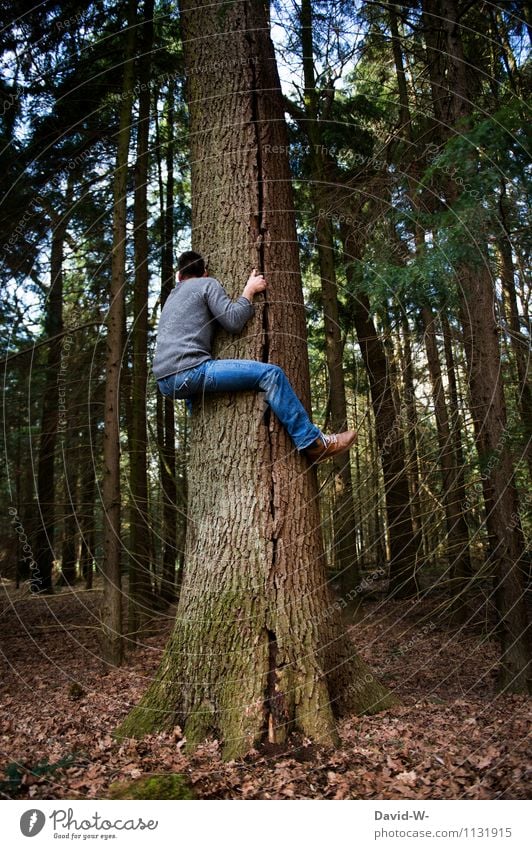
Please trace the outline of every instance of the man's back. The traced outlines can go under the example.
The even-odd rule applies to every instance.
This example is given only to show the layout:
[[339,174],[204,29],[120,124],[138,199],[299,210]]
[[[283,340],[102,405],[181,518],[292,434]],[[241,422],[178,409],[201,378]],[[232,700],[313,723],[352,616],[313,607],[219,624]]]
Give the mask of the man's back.
[[[265,291],[267,285],[263,276],[254,269],[248,280],[240,297],[233,302],[216,279],[206,276],[204,259],[200,255],[188,250],[178,258],[180,283],[170,294],[162,310],[153,369],[161,393],[166,397],[188,400],[205,392],[263,391],[264,398],[287,430],[297,449],[306,452],[311,462],[319,462],[348,451],[356,438],[356,431],[350,431],[326,436],[311,421],[304,407],[291,386],[283,370],[277,365],[255,360],[213,359],[211,354],[213,333],[217,322],[230,333],[239,333],[254,312],[252,301],[255,294]],[[193,268],[193,273],[185,276]]]
[[242,296],[234,302],[230,299],[221,285],[214,277],[198,277],[187,279],[181,282],[172,290],[162,310],[158,328],[156,349],[152,367],[156,380],[199,365],[212,357],[212,340],[217,321],[229,332],[238,333],[255,311],[249,300]]

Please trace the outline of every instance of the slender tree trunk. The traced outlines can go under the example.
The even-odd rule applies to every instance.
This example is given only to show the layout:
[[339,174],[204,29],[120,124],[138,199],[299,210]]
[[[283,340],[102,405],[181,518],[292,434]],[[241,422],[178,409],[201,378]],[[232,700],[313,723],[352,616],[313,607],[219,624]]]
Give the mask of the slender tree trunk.
[[62,443],[61,457],[64,468],[64,514],[63,518],[64,528],[60,582],[67,585],[74,585],[76,578],[76,571],[78,551],[78,511],[79,507],[78,496],[78,484],[81,465],[79,446],[79,437],[75,425],[71,425],[70,432],[67,439]]
[[[23,419],[22,406],[19,401],[19,391],[17,391],[17,415],[16,413],[17,431],[14,477],[15,489],[15,508],[19,517],[22,517],[22,480],[21,447],[21,432]],[[16,559],[15,564],[15,581],[16,589],[20,589],[22,549],[23,545],[21,537],[18,533],[15,536],[14,554]]]
[[[310,142],[309,160],[311,173],[311,188],[316,217],[316,231],[325,331],[325,349],[329,382],[330,420],[332,432],[341,432],[348,428],[345,382],[343,368],[343,348],[339,318],[333,233],[331,220],[322,213],[327,204],[322,190],[325,185],[325,161],[322,154],[323,142],[318,115],[318,99],[314,68],[314,58],[312,9],[310,0],[302,0],[300,13],[302,60],[305,81],[304,100],[306,118],[302,123]],[[336,568],[339,574],[339,586],[344,594],[359,583],[359,575],[356,546],[356,524],[349,454],[333,458],[334,478],[333,548]]]
[[103,596],[101,611],[102,639],[102,651],[104,659],[110,664],[120,665],[123,655],[122,618],[121,561],[120,427],[120,372],[122,360],[125,300],[126,229],[128,156],[134,83],[134,58],[136,4],[129,0],[128,9],[128,27],[117,145],[116,165],[113,188],[113,244],[109,310],[106,319],[107,330],[106,375],[104,410],[104,441],[103,515],[104,529]]
[[466,527],[468,527],[466,510],[467,494],[464,472],[465,466],[464,452],[462,442],[462,421],[460,411],[460,397],[456,373],[455,358],[453,350],[451,329],[445,311],[441,311],[440,318],[442,327],[447,375],[448,380],[450,401],[449,408],[449,418],[453,444],[454,466],[454,473],[456,481],[456,489],[457,497]]
[[[357,656],[342,629],[337,607],[328,594],[318,509],[316,476],[304,457],[294,451],[287,434],[254,393],[204,397],[195,407],[191,442],[186,567],[174,631],[153,684],[117,733],[136,736],[183,722],[189,747],[199,743],[212,729],[222,737],[225,758],[239,757],[266,736],[272,744],[282,742],[292,727],[324,743],[337,741],[333,711],[375,710],[390,702],[390,696]],[[258,0],[232,5],[182,0],[182,16],[191,134],[193,245],[209,258],[211,267],[233,295],[240,291],[253,263],[266,273],[270,292],[242,337],[218,336],[215,354],[224,357],[244,357],[276,362],[285,369],[304,404],[309,404],[309,377],[305,322],[288,158],[272,152],[288,146],[278,74],[264,4]],[[220,69],[208,59],[221,52],[237,59]],[[209,69],[196,74],[192,66]]]
[[60,374],[61,356],[63,341],[61,334],[63,327],[63,256],[67,217],[58,217],[53,222],[50,267],[50,287],[46,304],[45,321],[45,334],[51,338],[48,348],[46,367],[46,378],[42,403],[41,433],[37,471],[37,489],[38,529],[35,536],[35,560],[37,567],[32,576],[33,592],[53,593],[52,572],[54,557],[55,523],[55,494],[56,490],[55,461],[58,427],[66,427],[66,385]]
[[92,416],[90,427],[90,453],[83,465],[80,493],[80,514],[79,518],[81,542],[80,563],[80,573],[84,580],[86,589],[91,589],[93,582],[95,539],[94,515],[95,499],[95,473],[92,453],[97,431],[94,416]]
[[397,4],[387,1],[387,6],[391,35],[392,35],[391,42],[398,86],[401,126],[401,134],[412,142],[412,129],[406,76],[405,72],[396,11]]
[[[419,538],[415,536],[411,517],[409,484],[406,467],[403,427],[400,411],[397,407],[392,390],[388,361],[384,347],[371,315],[369,300],[365,293],[359,292],[353,302],[353,319],[371,390],[371,397],[375,420],[377,440],[380,452],[384,478],[386,507],[390,552],[390,591],[398,597],[407,597],[417,593],[415,570],[418,556]],[[353,259],[357,257],[356,232],[351,232],[347,226],[342,226],[342,235],[347,276],[355,287]]]
[[[371,488],[371,498],[368,503],[373,505],[370,514],[372,518],[371,549],[375,552],[374,559],[374,565],[381,568],[385,565],[388,554],[387,549],[388,536],[383,515],[387,510],[381,510],[381,493],[384,489],[381,485],[381,465],[378,452],[377,437],[377,428],[376,421],[372,421],[373,426],[371,432],[368,436],[370,468],[371,472],[368,478]],[[368,382],[367,404],[369,411],[372,407],[371,389]]]
[[450,572],[452,580],[451,595],[454,600],[453,612],[458,619],[465,618],[465,601],[464,594],[471,571],[469,552],[469,534],[462,507],[461,495],[455,459],[452,435],[444,392],[435,326],[435,319],[430,308],[426,305],[421,311],[429,371],[432,387],[439,448],[439,464],[441,469],[443,485],[443,498],[445,506],[447,532],[446,537],[446,548],[448,555]]
[[133,319],[132,338],[133,358],[132,381],[132,410],[130,455],[131,505],[131,547],[129,569],[128,628],[133,641],[142,633],[153,606],[153,594],[150,555],[151,530],[148,500],[146,396],[147,384],[148,298],[149,276],[148,214],[147,193],[149,170],[150,81],[151,51],[153,40],[153,0],[145,0],[144,6],[139,69],[139,111],[137,131],[137,150],[135,173],[134,222],[135,280],[133,299]]
[[501,276],[509,320],[509,330],[511,346],[515,362],[519,386],[518,400],[524,435],[525,453],[528,465],[530,479],[532,482],[532,392],[529,373],[529,364],[530,352],[526,334],[522,333],[521,321],[518,308],[515,284],[515,273],[512,255],[512,244],[507,222],[506,208],[508,203],[503,186],[499,203],[501,225],[503,233],[498,240],[498,245],[501,264]]
[[[416,186],[418,185],[416,172],[419,167],[418,160],[415,155],[415,142],[412,126],[407,84],[395,4],[388,1],[388,13],[392,38],[391,42],[398,87],[401,124],[401,133],[409,144],[405,153],[408,163],[408,196],[413,212],[412,216],[416,256],[420,255],[424,246],[424,232],[417,222]],[[427,543],[422,511],[420,493],[421,480],[417,436],[418,431],[414,389],[413,366],[410,339],[410,331],[405,310],[400,313],[403,332],[405,360],[404,375],[406,412],[408,424],[407,440],[409,455],[408,468],[411,482],[412,496],[412,518],[414,533],[422,541],[424,560],[430,550]],[[394,236],[403,256],[407,256],[408,250],[395,229]]]
[[402,389],[399,364],[392,327],[390,312],[390,306],[387,299],[382,308],[376,314],[378,323],[381,325],[381,337],[386,357],[389,375],[389,385],[395,409],[399,411],[400,419],[403,424],[403,439],[406,407],[402,399]]
[[[356,540],[359,552],[365,552],[367,548],[368,529],[364,522],[368,502],[367,497],[364,493],[364,488],[362,484],[363,478],[361,470],[360,447],[357,439],[357,450],[355,453],[355,477],[354,490],[357,494],[355,501],[355,508],[354,517],[357,531],[356,536]],[[353,414],[355,423],[359,421],[359,415],[357,393],[360,391],[356,381],[356,369],[353,367],[352,374]]]
[[[330,221],[318,215],[317,231],[319,262],[324,315],[327,366],[329,379],[330,417],[331,431],[342,432],[348,428],[346,395],[343,368],[343,348],[339,323],[334,251]],[[356,522],[354,506],[350,458],[349,454],[333,458],[334,484],[333,545],[336,568],[339,574],[339,583],[342,593],[346,593],[359,583],[359,574],[356,547]]]
[[403,361],[404,397],[407,426],[406,440],[408,448],[408,460],[407,465],[411,487],[411,499],[412,521],[414,533],[423,545],[423,556],[425,560],[429,551],[424,543],[423,522],[423,515],[420,492],[421,484],[418,441],[418,422],[414,384],[414,374],[410,334],[410,329],[405,311],[401,310],[401,321],[403,333]]
[[[173,603],[176,599],[176,560],[178,556],[177,537],[177,507],[176,456],[175,441],[176,437],[174,401],[159,394],[157,400],[158,441],[160,462],[160,473],[162,496],[162,570],[161,597],[168,603]],[[158,143],[156,153],[158,157],[161,207],[162,245],[161,258],[161,308],[162,308],[174,284],[173,252],[174,240],[174,91],[172,82],[169,86],[166,101],[165,127],[166,165],[166,188],[163,185]],[[186,510],[182,510],[182,524],[185,525]]]

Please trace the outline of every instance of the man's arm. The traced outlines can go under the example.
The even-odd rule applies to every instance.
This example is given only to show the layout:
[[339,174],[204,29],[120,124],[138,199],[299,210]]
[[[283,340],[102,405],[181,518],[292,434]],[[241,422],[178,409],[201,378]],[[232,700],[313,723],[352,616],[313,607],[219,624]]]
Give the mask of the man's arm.
[[214,317],[229,333],[239,333],[254,313],[252,301],[255,294],[265,290],[267,285],[264,277],[253,269],[241,296],[235,301],[231,300],[219,282],[215,280],[208,286],[206,296],[209,309]]

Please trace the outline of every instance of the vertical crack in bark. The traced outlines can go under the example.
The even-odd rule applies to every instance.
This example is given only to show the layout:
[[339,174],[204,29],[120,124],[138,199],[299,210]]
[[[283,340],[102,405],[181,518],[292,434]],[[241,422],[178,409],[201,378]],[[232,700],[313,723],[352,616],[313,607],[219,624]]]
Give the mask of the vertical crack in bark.
[[[267,229],[264,224],[264,190],[262,158],[257,77],[253,55],[253,38],[247,32],[246,36],[250,46],[251,56],[250,60],[251,72],[251,104],[252,122],[254,126],[255,134],[257,165],[257,208],[255,228],[256,235],[255,246],[257,251],[259,271],[265,274],[265,238]],[[269,308],[266,291],[264,295],[262,318],[263,341],[262,342],[261,361],[268,362],[270,345],[269,330]]]
[[[246,37],[250,50],[251,88],[251,119],[254,127],[256,150],[257,180],[257,211],[255,217],[255,244],[258,260],[258,270],[265,274],[265,246],[267,230],[265,223],[265,209],[263,160],[262,156],[259,99],[259,88],[255,63],[255,49],[254,38],[246,20]],[[282,694],[277,692],[277,658],[278,648],[275,632],[267,628],[269,652],[268,657],[268,669],[264,700],[266,732],[269,743],[277,742],[277,726],[282,720],[279,715],[279,700],[283,700]],[[271,539],[271,562],[269,571],[270,575],[275,571],[278,555],[278,544],[276,535],[275,484],[272,474],[269,483],[269,506],[272,526]],[[262,362],[269,362],[270,350],[270,316],[267,292],[265,292],[262,307],[262,341],[260,357]],[[264,418],[268,441],[269,469],[273,468],[274,452],[271,428],[271,412],[268,406]]]
[[276,670],[277,643],[275,633],[267,628],[268,644],[268,667],[266,693],[265,701],[267,729],[267,738],[269,743],[276,743],[275,722],[275,704]]
[[[264,221],[264,185],[260,125],[259,94],[257,76],[254,59],[254,41],[249,29],[246,30],[246,38],[250,46],[251,90],[251,116],[255,131],[256,154],[257,160],[257,209],[255,230],[256,234],[256,240],[255,244],[258,256],[259,270],[265,273],[265,242],[267,230]],[[264,297],[262,316],[262,339],[261,362],[269,362],[270,346],[270,325],[269,306],[266,291]],[[268,406],[264,417],[268,435],[270,459],[270,468],[273,461],[273,447],[270,426],[270,410]],[[272,477],[270,488],[270,510],[273,523],[275,521],[274,484]],[[273,551],[272,556],[272,566],[275,565],[277,553],[276,549],[277,541],[274,534],[272,534]]]
[[275,632],[267,628],[266,630],[268,641],[268,663],[267,684],[265,702],[266,713],[265,720],[265,736],[270,744],[280,743],[284,741],[287,729],[288,713],[285,696],[279,686],[280,672],[284,664],[278,662],[278,646]]

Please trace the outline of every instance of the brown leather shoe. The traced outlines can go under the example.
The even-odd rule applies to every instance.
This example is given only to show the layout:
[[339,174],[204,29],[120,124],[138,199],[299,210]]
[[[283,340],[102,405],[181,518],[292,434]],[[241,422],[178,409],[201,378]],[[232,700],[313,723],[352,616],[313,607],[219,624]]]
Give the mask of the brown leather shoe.
[[349,430],[338,434],[324,435],[309,446],[304,449],[306,456],[311,463],[320,463],[335,456],[340,455],[348,451],[355,442],[357,438],[357,431]]

